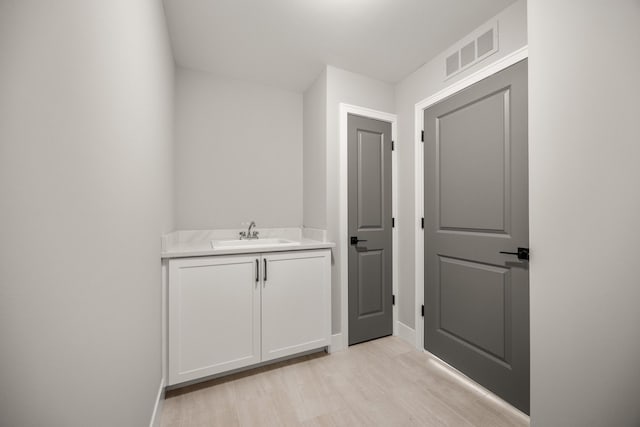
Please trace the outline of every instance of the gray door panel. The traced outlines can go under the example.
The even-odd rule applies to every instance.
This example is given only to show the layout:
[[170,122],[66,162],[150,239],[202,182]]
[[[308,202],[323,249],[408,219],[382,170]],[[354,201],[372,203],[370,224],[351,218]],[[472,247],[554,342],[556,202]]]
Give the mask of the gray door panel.
[[425,132],[425,348],[525,412],[529,412],[529,298],[528,263],[499,251],[515,251],[517,247],[528,247],[527,76],[527,62],[523,61],[490,77],[427,109],[424,114]]
[[348,119],[348,225],[349,235],[365,241],[349,246],[349,282],[348,286],[349,312],[349,345],[392,334],[392,308],[391,195],[391,124],[349,114]]

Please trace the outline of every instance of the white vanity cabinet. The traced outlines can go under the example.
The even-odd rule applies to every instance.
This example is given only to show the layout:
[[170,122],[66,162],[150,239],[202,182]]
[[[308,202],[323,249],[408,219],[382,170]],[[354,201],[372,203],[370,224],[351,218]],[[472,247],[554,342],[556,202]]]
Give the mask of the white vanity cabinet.
[[168,292],[167,296],[168,336],[168,385],[177,384],[299,353],[328,346],[330,342],[330,250],[312,250],[254,254],[170,259],[168,263]]

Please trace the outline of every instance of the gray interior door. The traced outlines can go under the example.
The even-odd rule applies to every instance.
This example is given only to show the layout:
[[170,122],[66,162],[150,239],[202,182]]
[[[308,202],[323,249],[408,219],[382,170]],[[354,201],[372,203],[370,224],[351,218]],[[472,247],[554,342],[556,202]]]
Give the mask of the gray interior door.
[[516,252],[518,247],[528,248],[527,65],[527,61],[522,61],[492,76],[425,110],[424,164],[425,196],[425,348],[526,413],[529,409],[529,280],[528,261],[501,252]]
[[392,251],[391,144],[391,124],[350,114],[348,118],[348,194],[349,268],[348,298],[349,304],[349,345],[392,334]]

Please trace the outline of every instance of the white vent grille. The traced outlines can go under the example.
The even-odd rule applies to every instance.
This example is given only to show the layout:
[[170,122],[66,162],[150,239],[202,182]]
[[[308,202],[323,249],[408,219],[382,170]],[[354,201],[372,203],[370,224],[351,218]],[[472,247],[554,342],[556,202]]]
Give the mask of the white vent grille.
[[446,73],[447,75],[451,75],[459,70],[460,67],[459,52],[457,51],[453,53],[453,54],[446,58]]
[[484,26],[456,44],[445,60],[445,80],[470,67],[494,53],[498,51],[498,22],[496,22]]

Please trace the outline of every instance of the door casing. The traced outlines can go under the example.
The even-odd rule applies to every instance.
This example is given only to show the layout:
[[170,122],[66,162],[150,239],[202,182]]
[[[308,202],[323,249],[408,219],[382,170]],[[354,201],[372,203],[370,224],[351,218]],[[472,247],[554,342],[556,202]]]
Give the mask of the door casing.
[[[331,351],[341,350],[348,347],[348,225],[348,164],[347,160],[348,136],[348,115],[352,114],[391,123],[392,127],[392,140],[397,142],[397,115],[343,103],[339,103],[339,195],[339,226],[338,243],[340,263],[341,305],[341,332],[332,338]],[[397,216],[397,143],[392,154],[392,215],[396,220],[396,224],[392,231],[392,264],[393,272],[392,281],[393,295],[398,296],[397,263],[398,244],[397,229],[398,225]],[[392,314],[393,330],[393,335],[398,335],[398,298],[393,308]]]

